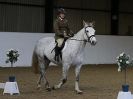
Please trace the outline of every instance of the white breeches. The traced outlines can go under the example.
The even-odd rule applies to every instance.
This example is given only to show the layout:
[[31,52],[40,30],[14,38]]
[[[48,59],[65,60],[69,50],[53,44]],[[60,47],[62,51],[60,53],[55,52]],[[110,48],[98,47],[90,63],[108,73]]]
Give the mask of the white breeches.
[[61,39],[57,39],[58,47],[61,47],[63,43],[64,39],[65,38],[59,38]]

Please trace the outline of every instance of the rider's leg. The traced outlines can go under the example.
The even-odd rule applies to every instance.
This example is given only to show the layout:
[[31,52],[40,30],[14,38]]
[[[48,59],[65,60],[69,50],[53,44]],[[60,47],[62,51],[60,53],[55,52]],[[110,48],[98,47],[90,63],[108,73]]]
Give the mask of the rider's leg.
[[62,47],[62,46],[64,39],[65,38],[61,38],[57,39],[58,46],[57,44],[58,47]]
[[64,38],[61,38],[56,40],[57,42],[57,44],[55,48],[55,60],[59,61],[59,56],[61,53],[62,45],[64,41]]

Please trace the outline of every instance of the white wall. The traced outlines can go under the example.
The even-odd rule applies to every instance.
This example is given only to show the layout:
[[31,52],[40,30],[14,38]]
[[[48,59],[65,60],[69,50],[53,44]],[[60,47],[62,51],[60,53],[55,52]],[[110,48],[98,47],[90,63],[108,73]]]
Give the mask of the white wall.
[[54,34],[50,33],[52,34],[36,33],[21,33],[5,32],[0,32],[0,66],[10,66],[10,64],[6,64],[5,62],[6,58],[6,51],[11,48],[18,50],[20,53],[20,57],[19,57],[20,59],[13,65],[18,66],[31,66],[31,62],[33,50],[35,45],[38,39],[39,40],[40,38],[44,38],[43,37],[48,35],[50,36]]
[[[85,57],[84,64],[112,64],[116,63],[116,58],[120,53],[124,51],[124,52],[128,54],[132,57],[133,57],[133,48],[132,44],[133,40],[133,36],[113,36],[97,35],[96,37],[98,41],[97,45],[96,46],[92,46],[89,44],[88,43],[85,49]],[[20,52],[20,59],[13,65],[16,66],[31,66],[31,62],[32,54],[34,47],[37,41],[38,40],[43,37],[48,36],[54,36],[54,34],[53,33],[49,34],[43,33],[22,33],[0,32],[0,66],[3,67],[7,67],[11,65],[5,63],[6,57],[6,51],[11,48],[16,49]]]
[[96,46],[87,46],[85,50],[85,64],[112,64],[116,63],[116,58],[120,53],[124,52],[129,55],[133,58],[133,46],[132,44],[133,40],[133,36],[112,36],[98,35],[97,37],[96,35],[98,42]]

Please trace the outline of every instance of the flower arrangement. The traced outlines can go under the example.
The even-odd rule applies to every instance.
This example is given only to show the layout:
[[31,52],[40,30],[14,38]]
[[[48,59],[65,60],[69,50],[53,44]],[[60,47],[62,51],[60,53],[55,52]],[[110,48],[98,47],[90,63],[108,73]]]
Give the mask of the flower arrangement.
[[133,66],[133,60],[130,60],[130,56],[125,54],[124,52],[122,53],[117,57],[118,71],[119,72],[124,70],[128,67],[129,67]]
[[11,67],[13,67],[13,63],[17,62],[19,55],[18,51],[13,49],[9,49],[11,50],[8,50],[6,54],[7,58],[6,63],[10,63],[9,62],[11,63]]
[[[6,54],[7,58],[5,62],[8,63],[10,62],[11,63],[11,67],[13,67],[13,63],[17,62],[19,55],[18,51],[14,49],[9,49],[11,50],[8,50]],[[11,74],[13,76],[9,76],[9,80],[10,82],[14,82],[16,78],[14,78],[16,77]],[[11,72],[12,74],[12,70],[11,68]]]
[[[124,71],[124,81],[125,85],[124,83],[123,87],[127,87],[128,86],[129,87],[129,85],[127,85],[126,78],[127,74],[127,67],[129,67],[133,66],[133,60],[130,60],[130,56],[125,54],[124,52],[122,53],[117,57],[118,71],[118,72],[122,71],[120,72]],[[125,90],[128,91],[128,90],[129,89]]]

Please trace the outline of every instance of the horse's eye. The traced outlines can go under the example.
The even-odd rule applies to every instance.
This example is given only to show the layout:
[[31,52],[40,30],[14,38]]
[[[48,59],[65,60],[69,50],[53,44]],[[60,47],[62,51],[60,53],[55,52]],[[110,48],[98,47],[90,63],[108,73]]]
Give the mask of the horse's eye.
[[86,32],[89,32],[87,29]]

